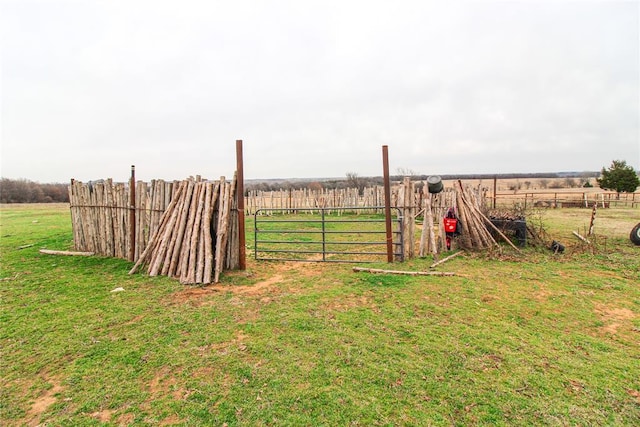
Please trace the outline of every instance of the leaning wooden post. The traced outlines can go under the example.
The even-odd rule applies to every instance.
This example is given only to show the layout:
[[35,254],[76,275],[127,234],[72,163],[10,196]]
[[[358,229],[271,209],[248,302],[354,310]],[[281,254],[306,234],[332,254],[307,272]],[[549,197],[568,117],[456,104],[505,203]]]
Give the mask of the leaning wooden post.
[[385,205],[385,214],[386,236],[387,262],[392,263],[394,254],[393,243],[393,238],[391,222],[391,197],[389,173],[388,152],[388,145],[382,145],[383,161],[383,177],[384,183]]
[[130,203],[129,212],[129,238],[130,242],[129,247],[129,261],[135,262],[136,234],[136,209],[135,202],[136,198],[135,187],[135,165],[131,165],[131,175],[129,187],[129,205]]
[[236,140],[237,177],[236,190],[237,203],[238,221],[239,245],[239,263],[238,267],[241,271],[246,269],[246,252],[245,229],[244,202],[244,189],[243,166],[243,153],[242,140]]

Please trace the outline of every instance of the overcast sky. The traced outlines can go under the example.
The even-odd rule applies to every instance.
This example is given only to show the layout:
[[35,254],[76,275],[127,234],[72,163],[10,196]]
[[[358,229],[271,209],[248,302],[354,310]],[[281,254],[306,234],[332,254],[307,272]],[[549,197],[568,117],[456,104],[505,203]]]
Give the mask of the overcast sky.
[[355,1],[292,1],[0,0],[1,88],[1,176],[45,182],[107,178],[126,180],[133,163],[139,179],[231,176],[235,167],[235,139],[244,139],[245,178],[344,177],[348,171],[363,176],[382,176],[382,145],[388,145],[391,173],[401,168],[423,174],[538,172],[598,170],[618,158],[640,169],[639,1]]

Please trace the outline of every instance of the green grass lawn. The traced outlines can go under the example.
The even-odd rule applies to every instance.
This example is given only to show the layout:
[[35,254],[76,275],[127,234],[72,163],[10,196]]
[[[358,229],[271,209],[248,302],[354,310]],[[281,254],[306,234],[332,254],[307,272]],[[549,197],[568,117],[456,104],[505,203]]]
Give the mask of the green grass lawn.
[[[132,263],[115,259],[42,255],[38,249],[73,249],[69,210],[62,205],[25,205],[0,207],[0,425],[358,425],[634,425],[640,418],[640,250],[627,239],[632,226],[640,220],[640,210],[599,209],[594,250],[587,247],[570,234],[588,227],[590,210],[550,210],[539,215],[550,237],[561,241],[568,249],[557,256],[545,248],[527,248],[522,255],[506,249],[499,259],[481,253],[457,257],[437,269],[459,273],[453,277],[417,277],[353,273],[349,264],[258,262],[249,257],[247,270],[224,274],[220,286],[186,287],[169,278],[127,274]],[[433,259],[425,258],[394,265],[392,269],[427,270]],[[371,267],[388,268],[388,263],[374,263]],[[248,231],[249,248],[253,237]]]

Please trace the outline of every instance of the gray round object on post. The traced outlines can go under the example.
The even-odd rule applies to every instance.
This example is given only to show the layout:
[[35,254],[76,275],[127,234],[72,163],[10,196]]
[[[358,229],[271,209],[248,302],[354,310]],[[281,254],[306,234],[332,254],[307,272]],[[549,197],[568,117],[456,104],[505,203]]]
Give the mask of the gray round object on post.
[[427,179],[427,184],[429,193],[436,194],[442,191],[444,187],[440,176],[429,176]]

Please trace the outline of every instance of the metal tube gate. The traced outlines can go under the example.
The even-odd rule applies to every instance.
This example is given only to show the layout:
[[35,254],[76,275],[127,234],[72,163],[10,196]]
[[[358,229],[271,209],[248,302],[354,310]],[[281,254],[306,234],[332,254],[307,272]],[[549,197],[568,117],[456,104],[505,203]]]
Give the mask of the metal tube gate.
[[[256,260],[268,260],[318,262],[343,262],[354,263],[383,262],[387,261],[385,216],[378,213],[385,207],[316,208],[258,209],[254,214],[254,252]],[[397,213],[394,222],[396,226],[393,232],[393,252],[396,260],[403,261],[403,219],[400,209],[392,208]]]

